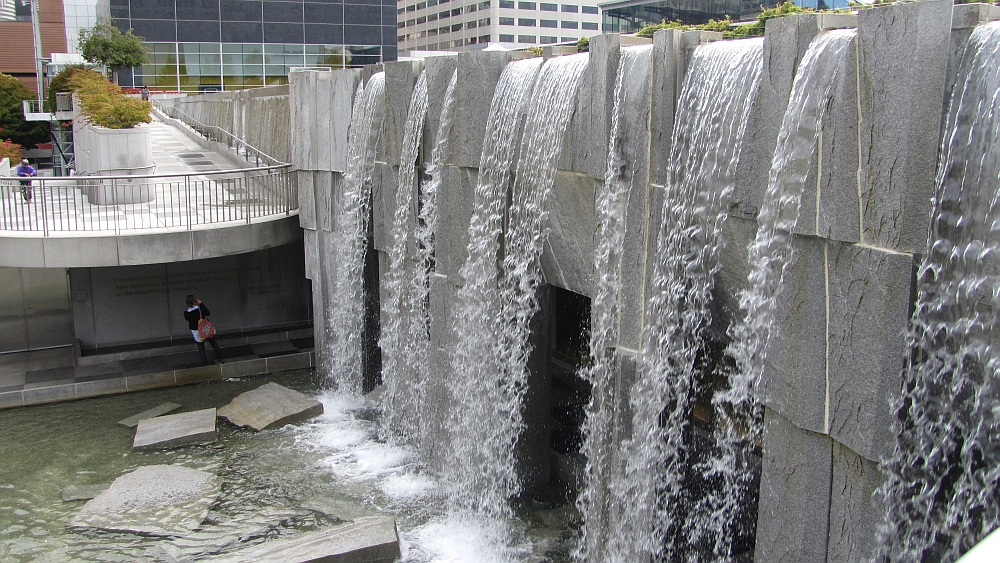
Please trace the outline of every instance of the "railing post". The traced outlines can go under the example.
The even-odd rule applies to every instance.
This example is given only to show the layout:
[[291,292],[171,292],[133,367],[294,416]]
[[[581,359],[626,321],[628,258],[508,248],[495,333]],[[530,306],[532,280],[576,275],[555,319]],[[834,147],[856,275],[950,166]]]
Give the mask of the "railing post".
[[185,188],[185,205],[187,212],[187,227],[189,231],[192,229],[191,202],[190,201],[190,178],[189,174],[184,176]]
[[251,208],[251,197],[249,177],[249,172],[245,170],[244,175],[244,191],[246,199],[247,219],[247,223],[250,224],[252,219]]
[[44,180],[39,180],[38,193],[42,203],[42,211],[43,233],[45,237],[49,236],[47,216],[47,209],[45,197],[44,184]]

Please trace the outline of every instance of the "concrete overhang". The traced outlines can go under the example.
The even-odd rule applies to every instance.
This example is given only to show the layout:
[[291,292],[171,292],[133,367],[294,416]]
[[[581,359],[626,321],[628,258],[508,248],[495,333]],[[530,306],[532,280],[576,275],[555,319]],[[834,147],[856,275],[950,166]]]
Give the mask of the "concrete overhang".
[[36,232],[0,231],[0,267],[49,268],[70,268],[120,266],[178,262],[218,257],[244,253],[280,246],[301,239],[303,235],[297,213],[280,219],[262,218],[251,223],[211,224],[189,230],[151,229],[121,234],[75,232],[54,234],[46,237]]

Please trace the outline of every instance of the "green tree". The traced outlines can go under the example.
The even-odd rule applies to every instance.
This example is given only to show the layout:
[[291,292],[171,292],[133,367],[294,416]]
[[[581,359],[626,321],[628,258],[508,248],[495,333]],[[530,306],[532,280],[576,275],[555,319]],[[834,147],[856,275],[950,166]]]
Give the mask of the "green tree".
[[81,53],[85,60],[97,64],[101,64],[112,70],[117,83],[117,69],[124,67],[137,67],[148,62],[147,49],[142,42],[144,38],[133,34],[131,29],[124,34],[107,19],[101,19],[92,29],[81,29],[79,43]]
[[0,73],[0,126],[3,130],[3,139],[9,139],[14,143],[26,147],[33,148],[36,143],[49,142],[49,130],[47,122],[29,122],[25,120],[22,107],[22,100],[35,100],[36,94],[30,91],[18,80],[12,76]]
[[91,124],[113,129],[126,129],[151,121],[150,112],[152,108],[151,102],[123,95],[120,87],[110,82],[98,73],[90,72],[77,72],[69,81],[69,85],[77,95],[84,116]]
[[93,70],[89,69],[83,65],[71,65],[62,70],[51,79],[48,86],[48,103],[51,111],[55,111],[55,97],[57,93],[69,92],[74,91],[70,81],[79,73],[88,73],[100,77],[100,73]]

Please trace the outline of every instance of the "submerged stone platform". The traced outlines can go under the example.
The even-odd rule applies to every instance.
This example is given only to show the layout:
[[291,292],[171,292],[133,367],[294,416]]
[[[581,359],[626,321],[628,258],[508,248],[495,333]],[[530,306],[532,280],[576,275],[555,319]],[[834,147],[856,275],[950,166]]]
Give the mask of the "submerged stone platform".
[[268,542],[223,558],[213,560],[221,563],[394,563],[401,555],[395,521],[392,517],[375,516],[359,518],[353,523],[305,533],[291,538]]
[[182,406],[178,404],[169,402],[157,406],[127,418],[119,421],[118,424],[124,426],[132,428],[136,427],[140,420],[150,418],[159,417],[175,410]]
[[210,443],[216,441],[216,409],[213,408],[139,420],[132,448],[170,447],[188,444],[197,444]]
[[274,428],[279,428],[285,425],[318,416],[324,412],[322,403],[303,394],[274,383],[268,383],[256,389],[240,394],[225,406],[218,409],[218,416],[226,419],[235,425],[249,427],[258,431]]
[[106,530],[158,536],[181,536],[197,529],[208,513],[209,509],[221,491],[221,480],[215,475],[202,471],[171,465],[154,465],[141,467],[115,480],[108,489],[86,503],[68,525],[72,528],[96,528]]

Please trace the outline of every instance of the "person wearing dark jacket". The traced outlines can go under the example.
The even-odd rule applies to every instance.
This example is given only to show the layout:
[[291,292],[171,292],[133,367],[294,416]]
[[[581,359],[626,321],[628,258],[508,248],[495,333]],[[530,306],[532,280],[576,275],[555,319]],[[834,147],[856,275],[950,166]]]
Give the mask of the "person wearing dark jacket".
[[[198,333],[198,327],[199,321],[203,318],[208,318],[210,314],[209,309],[198,299],[193,295],[187,295],[186,302],[188,307],[184,314],[185,319],[187,320],[194,339],[198,346],[201,360],[203,365],[209,365],[206,350],[205,342]],[[222,353],[214,337],[206,339],[212,346],[217,362],[220,364],[224,363]]]

